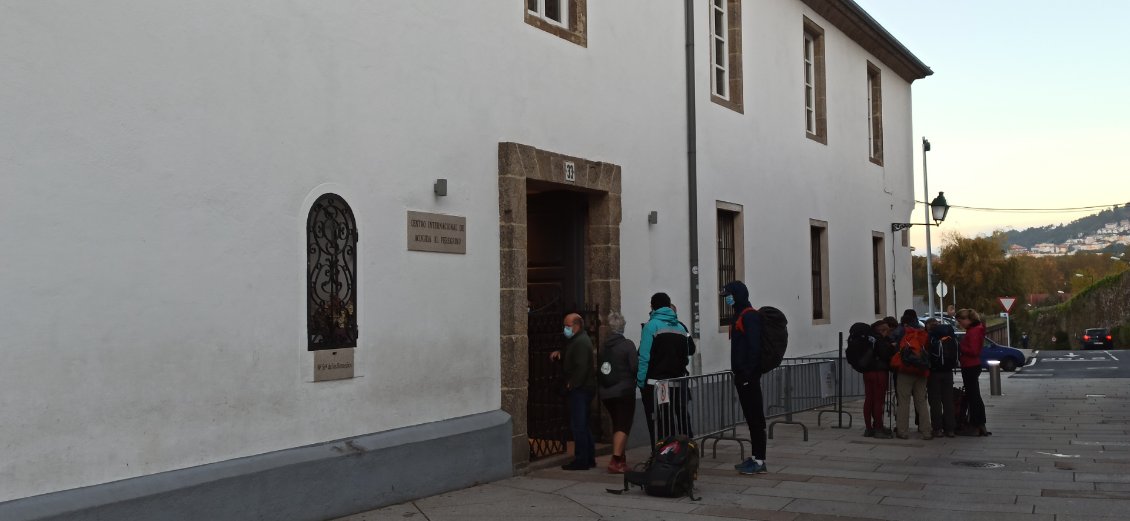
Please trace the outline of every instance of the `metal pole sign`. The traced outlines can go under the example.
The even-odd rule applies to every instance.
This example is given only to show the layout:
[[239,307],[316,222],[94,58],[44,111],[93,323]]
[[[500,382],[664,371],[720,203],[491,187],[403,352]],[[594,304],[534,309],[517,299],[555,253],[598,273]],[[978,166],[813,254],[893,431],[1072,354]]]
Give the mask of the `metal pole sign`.
[[1009,347],[1011,347],[1011,337],[1010,316],[1010,312],[1017,299],[1012,297],[999,297],[998,299],[1005,311],[1004,315],[1006,319],[1006,341]]

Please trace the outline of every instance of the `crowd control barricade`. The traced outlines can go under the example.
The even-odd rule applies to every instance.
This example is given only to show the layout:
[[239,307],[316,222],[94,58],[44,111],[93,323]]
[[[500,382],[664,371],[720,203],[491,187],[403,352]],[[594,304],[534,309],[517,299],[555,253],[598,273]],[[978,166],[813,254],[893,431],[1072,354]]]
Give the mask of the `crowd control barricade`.
[[745,458],[745,444],[750,444],[752,452],[752,442],[747,438],[738,438],[736,427],[744,421],[734,382],[733,372],[728,371],[662,380],[657,381],[654,389],[655,409],[653,426],[657,441],[670,435],[683,434],[705,446],[705,441],[713,440],[712,453],[715,458],[718,441],[738,441],[743,461]]
[[[843,410],[844,399],[863,397],[865,388],[862,375],[852,369],[843,361],[842,346],[836,351],[808,357],[784,359],[779,367],[763,375],[761,381],[766,418],[775,420],[768,424],[768,438],[773,439],[775,425],[799,425],[803,430],[804,441],[808,441],[808,426],[793,417],[797,413],[818,410],[817,425],[821,425],[824,414],[836,414],[837,421],[833,428],[852,428],[852,415]],[[653,427],[658,440],[673,434],[683,434],[700,441],[713,440],[712,451],[715,455],[718,441],[738,441],[744,458],[744,443],[751,443],[749,439],[737,437],[737,426],[745,422],[734,384],[733,372],[720,372],[658,381],[655,386],[655,410]]]

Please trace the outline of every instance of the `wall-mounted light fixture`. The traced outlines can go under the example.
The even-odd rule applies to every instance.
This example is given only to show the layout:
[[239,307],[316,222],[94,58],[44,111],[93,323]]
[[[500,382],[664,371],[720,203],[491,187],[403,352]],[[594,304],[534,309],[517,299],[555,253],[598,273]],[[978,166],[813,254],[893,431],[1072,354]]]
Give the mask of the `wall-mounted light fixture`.
[[436,180],[433,188],[436,196],[439,197],[447,196],[447,179],[441,178]]
[[651,211],[648,215],[648,222],[650,225],[654,225],[658,223],[658,212],[656,211]]

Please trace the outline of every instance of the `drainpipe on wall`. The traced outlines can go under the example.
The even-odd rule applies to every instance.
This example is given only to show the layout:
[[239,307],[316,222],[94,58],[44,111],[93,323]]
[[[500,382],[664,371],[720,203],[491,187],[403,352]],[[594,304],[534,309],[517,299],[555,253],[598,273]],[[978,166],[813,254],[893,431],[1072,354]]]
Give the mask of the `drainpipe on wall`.
[[[684,0],[686,81],[688,186],[690,294],[691,306],[691,333],[696,338],[701,338],[701,318],[699,284],[697,177],[696,165],[697,161],[695,78],[693,0]],[[701,354],[696,354],[692,362],[692,374],[701,374]]]

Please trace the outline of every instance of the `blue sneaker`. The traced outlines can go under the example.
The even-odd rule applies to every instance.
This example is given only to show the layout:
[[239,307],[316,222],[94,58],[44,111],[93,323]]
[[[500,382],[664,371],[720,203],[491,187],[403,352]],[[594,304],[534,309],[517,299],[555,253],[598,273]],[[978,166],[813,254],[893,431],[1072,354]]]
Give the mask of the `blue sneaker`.
[[735,470],[739,470],[741,469],[745,466],[752,463],[754,458],[750,457],[737,464],[733,465]]
[[739,473],[744,475],[763,474],[768,472],[765,463],[758,463],[751,458],[742,464],[742,466],[738,469]]

